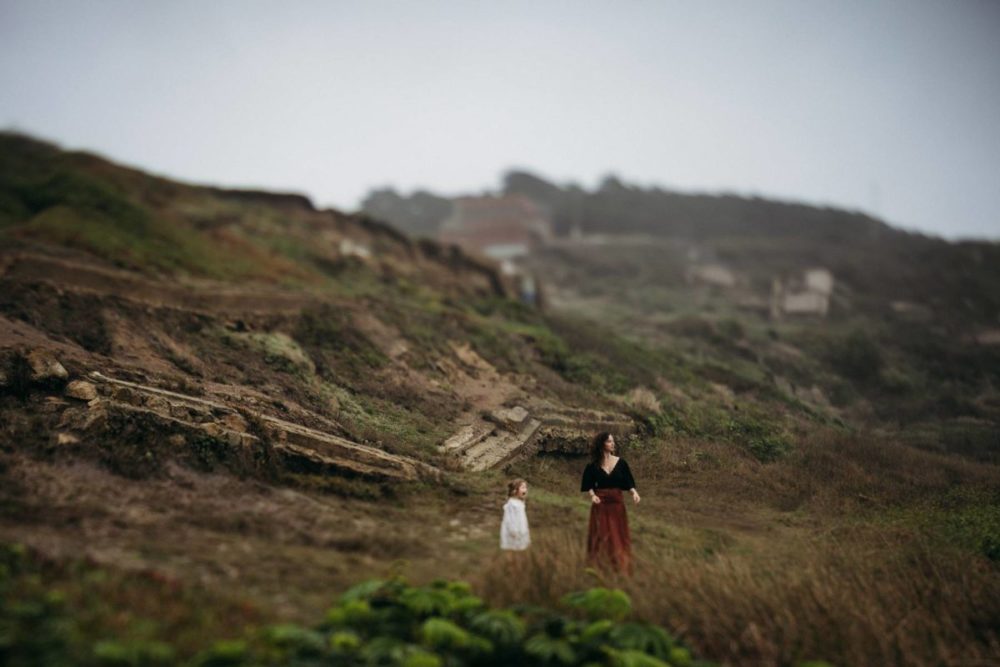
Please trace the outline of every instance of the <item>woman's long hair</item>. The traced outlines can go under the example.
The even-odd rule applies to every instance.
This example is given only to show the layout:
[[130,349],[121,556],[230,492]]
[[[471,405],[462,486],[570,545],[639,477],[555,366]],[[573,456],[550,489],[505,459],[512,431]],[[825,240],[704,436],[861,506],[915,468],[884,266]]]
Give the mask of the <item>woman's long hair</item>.
[[604,444],[612,434],[608,432],[601,432],[595,436],[592,442],[590,451],[591,461],[596,465],[600,465],[602,461],[604,453]]

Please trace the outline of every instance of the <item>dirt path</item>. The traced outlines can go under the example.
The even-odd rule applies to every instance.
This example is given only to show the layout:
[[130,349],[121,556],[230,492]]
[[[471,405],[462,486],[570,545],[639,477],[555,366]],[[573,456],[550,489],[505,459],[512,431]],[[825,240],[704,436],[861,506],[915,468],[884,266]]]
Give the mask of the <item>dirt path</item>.
[[285,291],[265,286],[256,286],[251,289],[239,289],[226,284],[200,280],[188,280],[184,282],[151,280],[134,272],[100,266],[82,261],[27,253],[6,256],[0,266],[0,282],[44,283],[63,290],[100,295],[113,295],[131,301],[154,307],[165,307],[208,315],[231,314],[290,314],[298,312],[305,306],[316,302],[318,298],[299,292]]

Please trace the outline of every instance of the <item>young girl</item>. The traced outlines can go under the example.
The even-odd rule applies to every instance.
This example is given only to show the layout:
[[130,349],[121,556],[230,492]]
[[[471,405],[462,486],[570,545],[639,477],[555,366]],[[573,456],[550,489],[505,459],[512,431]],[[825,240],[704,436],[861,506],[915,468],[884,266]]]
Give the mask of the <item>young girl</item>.
[[522,479],[516,479],[508,482],[508,498],[504,506],[504,512],[500,532],[500,547],[504,550],[518,551],[527,549],[530,544],[529,529],[524,500],[528,492],[527,483]]

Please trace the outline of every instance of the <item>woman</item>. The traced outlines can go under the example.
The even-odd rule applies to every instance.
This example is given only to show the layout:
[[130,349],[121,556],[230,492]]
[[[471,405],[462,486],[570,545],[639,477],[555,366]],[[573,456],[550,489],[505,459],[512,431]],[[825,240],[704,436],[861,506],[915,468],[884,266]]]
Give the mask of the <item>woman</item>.
[[610,433],[600,433],[594,439],[591,449],[591,461],[583,472],[581,491],[589,495],[591,507],[587,545],[589,562],[594,565],[610,566],[620,572],[631,573],[631,541],[626,511],[622,491],[629,491],[634,502],[638,504],[640,500],[632,474],[626,461],[615,455],[615,439]]

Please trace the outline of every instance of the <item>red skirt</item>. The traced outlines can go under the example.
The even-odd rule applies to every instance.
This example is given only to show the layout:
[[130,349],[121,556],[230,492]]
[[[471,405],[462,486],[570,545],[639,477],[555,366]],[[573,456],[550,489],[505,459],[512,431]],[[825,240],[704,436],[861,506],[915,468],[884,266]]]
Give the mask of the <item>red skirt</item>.
[[602,501],[598,504],[591,504],[588,536],[587,541],[588,561],[592,566],[609,567],[619,572],[631,573],[631,541],[626,510],[622,491],[618,489],[596,489],[595,493]]

